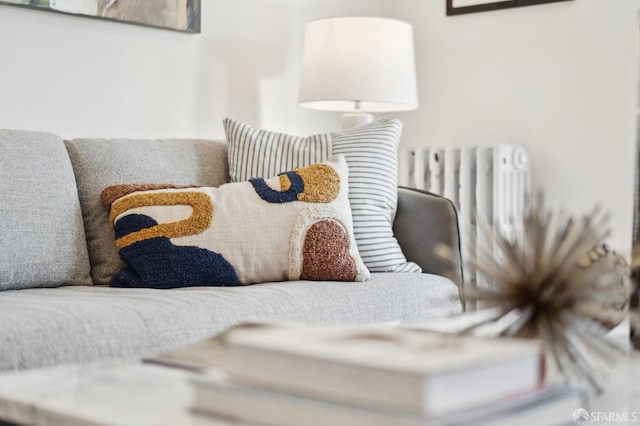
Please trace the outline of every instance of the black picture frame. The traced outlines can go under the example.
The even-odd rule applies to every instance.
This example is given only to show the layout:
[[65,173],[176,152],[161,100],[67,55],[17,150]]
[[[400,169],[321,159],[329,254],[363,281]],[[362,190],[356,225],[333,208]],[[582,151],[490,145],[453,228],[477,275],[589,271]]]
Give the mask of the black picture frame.
[[463,6],[456,6],[456,0],[446,0],[446,16],[452,16],[471,13],[500,10],[505,9],[519,7],[569,1],[573,0],[507,0],[503,1],[477,0],[478,4]]

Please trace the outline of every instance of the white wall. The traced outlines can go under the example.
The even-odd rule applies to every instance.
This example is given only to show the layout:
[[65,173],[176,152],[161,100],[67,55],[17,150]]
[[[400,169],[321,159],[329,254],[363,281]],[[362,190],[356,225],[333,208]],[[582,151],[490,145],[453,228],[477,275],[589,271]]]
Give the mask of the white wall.
[[334,124],[335,115],[300,110],[297,106],[298,72],[304,26],[308,20],[320,17],[354,14],[389,14],[390,8],[388,0],[322,0],[202,0],[202,34],[194,35],[0,5],[0,128],[22,128],[55,132],[64,137],[96,136],[105,137],[191,137],[224,138],[221,119],[231,116],[255,125],[290,131],[324,131]]
[[561,209],[573,214],[584,214],[599,202],[611,215],[612,235],[608,242],[618,251],[628,253],[630,249],[633,207],[633,177],[635,150],[635,107],[637,100],[638,24],[637,13],[640,8],[639,0],[581,0],[449,17],[445,16],[445,1],[404,0],[393,4],[395,16],[413,23],[416,43],[420,108],[413,112],[398,114],[405,123],[403,143],[407,145],[434,145],[457,146],[511,143],[525,145],[531,156],[535,184],[544,191],[548,206],[557,211]]
[[193,100],[193,77],[196,61],[197,36],[69,16],[7,6],[0,6],[0,116],[0,128],[22,128],[55,132],[63,136],[114,136],[177,135],[190,133],[195,106]]
[[311,20],[334,16],[363,15],[390,15],[391,7],[389,0],[276,0],[245,0],[221,1],[204,2],[206,7],[203,14],[203,34],[198,58],[200,62],[198,84],[201,90],[198,96],[199,109],[197,127],[199,134],[224,136],[219,117],[231,116],[256,126],[260,126],[277,131],[302,134],[332,130],[339,126],[340,114],[325,113],[303,109],[297,106],[300,65],[305,24]]

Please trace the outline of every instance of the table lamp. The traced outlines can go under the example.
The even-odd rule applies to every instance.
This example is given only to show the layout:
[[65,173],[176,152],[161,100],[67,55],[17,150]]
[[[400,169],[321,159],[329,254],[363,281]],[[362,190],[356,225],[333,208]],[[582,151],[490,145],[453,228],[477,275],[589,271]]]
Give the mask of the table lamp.
[[410,24],[399,20],[373,17],[341,17],[313,21],[307,24],[304,41],[299,106],[313,109],[345,112],[342,117],[342,129],[356,127],[374,121],[371,113],[414,110],[418,105],[412,28]]

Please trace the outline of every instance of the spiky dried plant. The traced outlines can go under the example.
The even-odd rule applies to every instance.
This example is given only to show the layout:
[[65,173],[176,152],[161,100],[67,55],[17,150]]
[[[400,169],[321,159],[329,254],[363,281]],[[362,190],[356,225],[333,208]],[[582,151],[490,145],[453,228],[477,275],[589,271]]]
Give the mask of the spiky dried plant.
[[635,242],[632,249],[631,273],[630,274],[632,285],[629,308],[629,318],[631,339],[636,350],[640,350],[640,289],[639,285],[640,269],[640,243]]
[[512,240],[477,220],[484,237],[475,258],[465,263],[468,268],[488,278],[490,284],[465,288],[462,297],[467,302],[475,303],[488,313],[483,320],[461,331],[466,334],[486,325],[495,325],[500,336],[539,338],[545,341],[557,369],[566,377],[585,377],[598,393],[602,390],[594,374],[596,358],[611,362],[622,349],[602,337],[614,326],[626,318],[629,295],[629,268],[622,258],[600,249],[609,234],[607,217],[598,207],[580,219],[556,220],[550,211],[545,210],[540,196],[525,218],[522,235]]

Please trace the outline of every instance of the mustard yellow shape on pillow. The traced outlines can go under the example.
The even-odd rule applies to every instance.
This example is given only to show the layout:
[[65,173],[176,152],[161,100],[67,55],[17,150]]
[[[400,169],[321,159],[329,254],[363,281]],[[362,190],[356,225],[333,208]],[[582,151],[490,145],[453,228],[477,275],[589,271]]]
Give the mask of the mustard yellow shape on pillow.
[[110,220],[112,227],[117,217],[128,210],[139,207],[187,205],[192,207],[193,212],[189,218],[179,221],[167,223],[163,223],[128,234],[116,240],[116,247],[120,249],[140,241],[157,237],[174,238],[197,234],[209,228],[212,222],[214,209],[210,196],[202,192],[188,191],[190,192],[175,192],[141,193],[131,195],[114,202],[110,213]]

